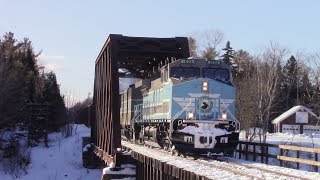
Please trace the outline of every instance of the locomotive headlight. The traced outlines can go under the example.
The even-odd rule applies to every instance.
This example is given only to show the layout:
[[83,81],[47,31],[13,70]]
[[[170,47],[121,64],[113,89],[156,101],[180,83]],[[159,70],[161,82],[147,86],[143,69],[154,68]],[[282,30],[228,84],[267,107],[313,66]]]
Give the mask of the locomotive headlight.
[[223,120],[226,120],[227,118],[227,113],[225,112],[223,112],[221,116]]
[[208,91],[208,82],[204,81],[202,85],[202,90],[204,91]]
[[194,113],[193,112],[189,112],[188,115],[188,119],[193,119],[194,117]]

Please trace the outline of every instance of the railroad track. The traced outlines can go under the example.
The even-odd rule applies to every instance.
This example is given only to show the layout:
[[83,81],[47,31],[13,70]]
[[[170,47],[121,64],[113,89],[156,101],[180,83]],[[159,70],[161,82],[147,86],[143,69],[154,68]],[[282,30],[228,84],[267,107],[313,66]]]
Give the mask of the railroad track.
[[[243,169],[243,167],[245,172],[245,169],[252,169],[265,173],[261,173],[262,176],[258,177],[256,176],[252,178],[256,179],[264,179],[268,178],[263,175],[264,174],[268,174],[268,177],[273,174],[273,175],[278,176],[279,179],[295,179],[308,180],[312,180],[312,178],[308,178],[300,176],[290,174],[277,171],[264,168],[237,162],[233,161],[231,158],[219,157],[213,161],[219,161],[221,165],[230,166],[232,166],[227,168],[230,168],[232,171],[235,167],[235,169]],[[210,162],[204,162],[207,164],[211,164],[210,161],[212,162],[213,162],[211,158],[210,160],[209,158],[205,160],[200,160],[203,161],[208,161]],[[217,163],[218,162],[214,162],[216,166]]]
[[[170,157],[165,159],[172,159],[172,161],[182,161],[186,163],[193,162],[198,164],[204,167],[212,168],[212,171],[220,172],[222,174],[224,173],[229,174],[221,178],[221,179],[230,175],[234,178],[239,179],[297,179],[301,179],[306,180],[313,179],[304,174],[291,174],[283,172],[276,170],[267,169],[269,166],[263,167],[259,167],[252,165],[236,162],[232,158],[220,157],[214,159],[206,156],[192,155],[180,154],[180,155],[168,153],[168,151],[161,149],[151,148],[145,147],[142,145],[131,144],[129,148],[135,151],[135,147],[139,146],[139,152],[148,151],[157,151],[158,154],[162,154],[159,156],[168,156]],[[284,167],[279,167],[280,169]],[[180,167],[183,168],[185,167]]]

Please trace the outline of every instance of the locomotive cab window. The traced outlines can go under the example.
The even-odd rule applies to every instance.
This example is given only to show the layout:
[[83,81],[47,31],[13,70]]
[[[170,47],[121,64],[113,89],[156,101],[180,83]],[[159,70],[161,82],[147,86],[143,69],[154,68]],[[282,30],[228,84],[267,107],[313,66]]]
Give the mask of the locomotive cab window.
[[200,70],[199,68],[191,67],[172,67],[170,70],[170,77],[178,78],[182,78],[199,77],[200,75]]
[[202,70],[202,74],[204,78],[210,78],[219,80],[224,81],[228,81],[230,80],[230,76],[229,71],[228,69],[209,68],[205,68]]

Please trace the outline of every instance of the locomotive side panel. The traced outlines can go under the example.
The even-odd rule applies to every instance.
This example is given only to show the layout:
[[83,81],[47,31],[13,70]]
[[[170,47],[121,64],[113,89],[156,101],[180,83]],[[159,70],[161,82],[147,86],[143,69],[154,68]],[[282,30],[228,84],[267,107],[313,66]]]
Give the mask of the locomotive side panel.
[[135,109],[136,106],[142,104],[142,94],[138,89],[134,88],[129,88],[128,91],[129,92],[128,97],[128,116],[127,123],[129,123],[130,124],[132,120],[137,118],[139,117],[135,117],[136,111],[138,111],[138,109]]
[[138,89],[131,87],[121,94],[121,113],[120,120],[121,128],[125,128],[127,126],[131,125],[131,121],[135,118],[135,106],[141,104],[142,102],[142,94]]
[[121,128],[124,128],[125,125],[127,120],[128,110],[128,104],[127,95],[127,91],[123,92],[125,93],[120,94],[121,99],[120,100],[120,122]]
[[143,114],[143,119],[147,120],[150,119],[170,119],[171,115],[171,111],[172,91],[172,84],[168,83],[167,84],[163,84],[160,80],[159,78],[151,83],[151,87],[149,91],[147,92],[143,98],[143,105],[144,109]]

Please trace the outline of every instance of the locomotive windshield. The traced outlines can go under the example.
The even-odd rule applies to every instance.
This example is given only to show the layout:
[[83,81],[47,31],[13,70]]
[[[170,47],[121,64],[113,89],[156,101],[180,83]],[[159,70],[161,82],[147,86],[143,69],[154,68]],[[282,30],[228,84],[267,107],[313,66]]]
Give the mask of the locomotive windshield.
[[172,67],[170,72],[170,76],[175,78],[179,78],[184,77],[182,78],[198,77],[200,76],[200,70],[199,68],[191,67]]
[[229,75],[229,71],[226,69],[210,68],[205,68],[202,70],[202,74],[204,78],[210,78],[219,80],[224,81],[229,81],[230,77]]

